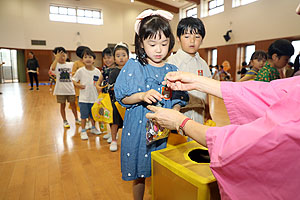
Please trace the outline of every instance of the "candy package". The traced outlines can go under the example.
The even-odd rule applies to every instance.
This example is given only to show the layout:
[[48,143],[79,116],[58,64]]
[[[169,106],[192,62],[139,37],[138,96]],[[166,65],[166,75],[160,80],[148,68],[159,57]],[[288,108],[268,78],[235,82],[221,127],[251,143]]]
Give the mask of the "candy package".
[[146,126],[146,139],[147,145],[149,145],[158,140],[168,137],[170,130],[165,128],[162,128],[155,124],[152,120],[148,120]]

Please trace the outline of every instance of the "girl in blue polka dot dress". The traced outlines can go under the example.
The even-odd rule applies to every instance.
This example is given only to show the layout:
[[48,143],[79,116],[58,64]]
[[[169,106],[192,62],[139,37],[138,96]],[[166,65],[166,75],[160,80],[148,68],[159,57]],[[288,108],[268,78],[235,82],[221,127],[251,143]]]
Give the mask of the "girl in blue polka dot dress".
[[159,105],[166,108],[173,108],[179,110],[181,106],[185,106],[188,100],[188,96],[186,92],[178,91],[171,91],[167,99],[163,92],[165,89],[162,83],[166,74],[171,71],[177,71],[177,67],[164,62],[174,45],[174,38],[168,20],[172,19],[173,15],[166,11],[159,10],[155,11],[151,10],[144,10],[137,18],[135,26],[135,52],[138,59],[130,59],[122,69],[116,81],[114,90],[117,101],[122,105],[127,108],[125,115],[122,133],[121,148],[121,168],[123,180],[129,181],[133,180],[133,191],[134,199],[143,199],[145,184],[145,178],[151,176],[151,152],[157,150],[167,147],[166,146],[167,139],[158,140],[148,145],[146,142],[146,126],[147,120],[145,116],[149,111],[146,107],[148,105]]

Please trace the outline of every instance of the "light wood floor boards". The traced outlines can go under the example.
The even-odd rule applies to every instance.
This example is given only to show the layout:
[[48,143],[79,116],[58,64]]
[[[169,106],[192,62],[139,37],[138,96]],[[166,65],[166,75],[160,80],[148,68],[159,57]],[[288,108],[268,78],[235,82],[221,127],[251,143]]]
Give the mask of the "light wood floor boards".
[[[76,126],[71,110],[67,109],[67,118],[71,126],[71,129],[64,129],[55,96],[49,93],[49,86],[40,86],[40,91],[29,91],[29,85],[16,83],[8,84],[0,84],[0,91],[4,93],[0,97],[0,200],[20,199],[29,200],[41,200],[45,199],[62,200],[76,200],[82,199],[91,200],[95,199],[100,200],[126,200],[132,199],[132,183],[121,180],[120,163],[120,150],[114,153],[109,152],[109,144],[100,136],[89,134],[89,141],[82,141],[79,135],[80,127]],[[150,187],[150,180],[148,180],[146,186],[145,199],[150,200],[151,196],[149,191]],[[118,144],[120,149],[120,138]]]

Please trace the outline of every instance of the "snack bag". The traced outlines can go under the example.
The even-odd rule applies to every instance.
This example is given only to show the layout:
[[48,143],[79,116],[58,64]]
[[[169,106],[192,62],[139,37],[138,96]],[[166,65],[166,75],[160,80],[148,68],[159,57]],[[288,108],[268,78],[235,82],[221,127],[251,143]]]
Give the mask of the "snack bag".
[[146,140],[147,145],[149,145],[158,140],[165,138],[167,138],[170,132],[170,130],[165,128],[163,129],[158,126],[159,125],[154,124],[152,120],[148,120],[146,126]]
[[100,93],[97,99],[92,108],[92,114],[95,121],[100,121],[106,123],[112,123],[113,121],[113,110],[109,94],[107,93]]

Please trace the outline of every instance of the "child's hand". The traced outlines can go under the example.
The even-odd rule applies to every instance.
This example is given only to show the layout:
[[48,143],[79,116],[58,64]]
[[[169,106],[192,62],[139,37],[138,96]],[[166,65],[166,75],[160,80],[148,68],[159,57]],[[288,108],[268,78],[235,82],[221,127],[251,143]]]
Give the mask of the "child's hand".
[[84,85],[79,84],[78,87],[80,89],[85,89],[86,86]]
[[148,91],[143,93],[142,96],[142,100],[150,104],[157,102],[157,100],[160,101],[163,99],[163,95],[161,94],[157,91],[153,89],[152,89]]
[[57,61],[63,56],[64,52],[62,51],[58,52],[55,54],[55,60]]

